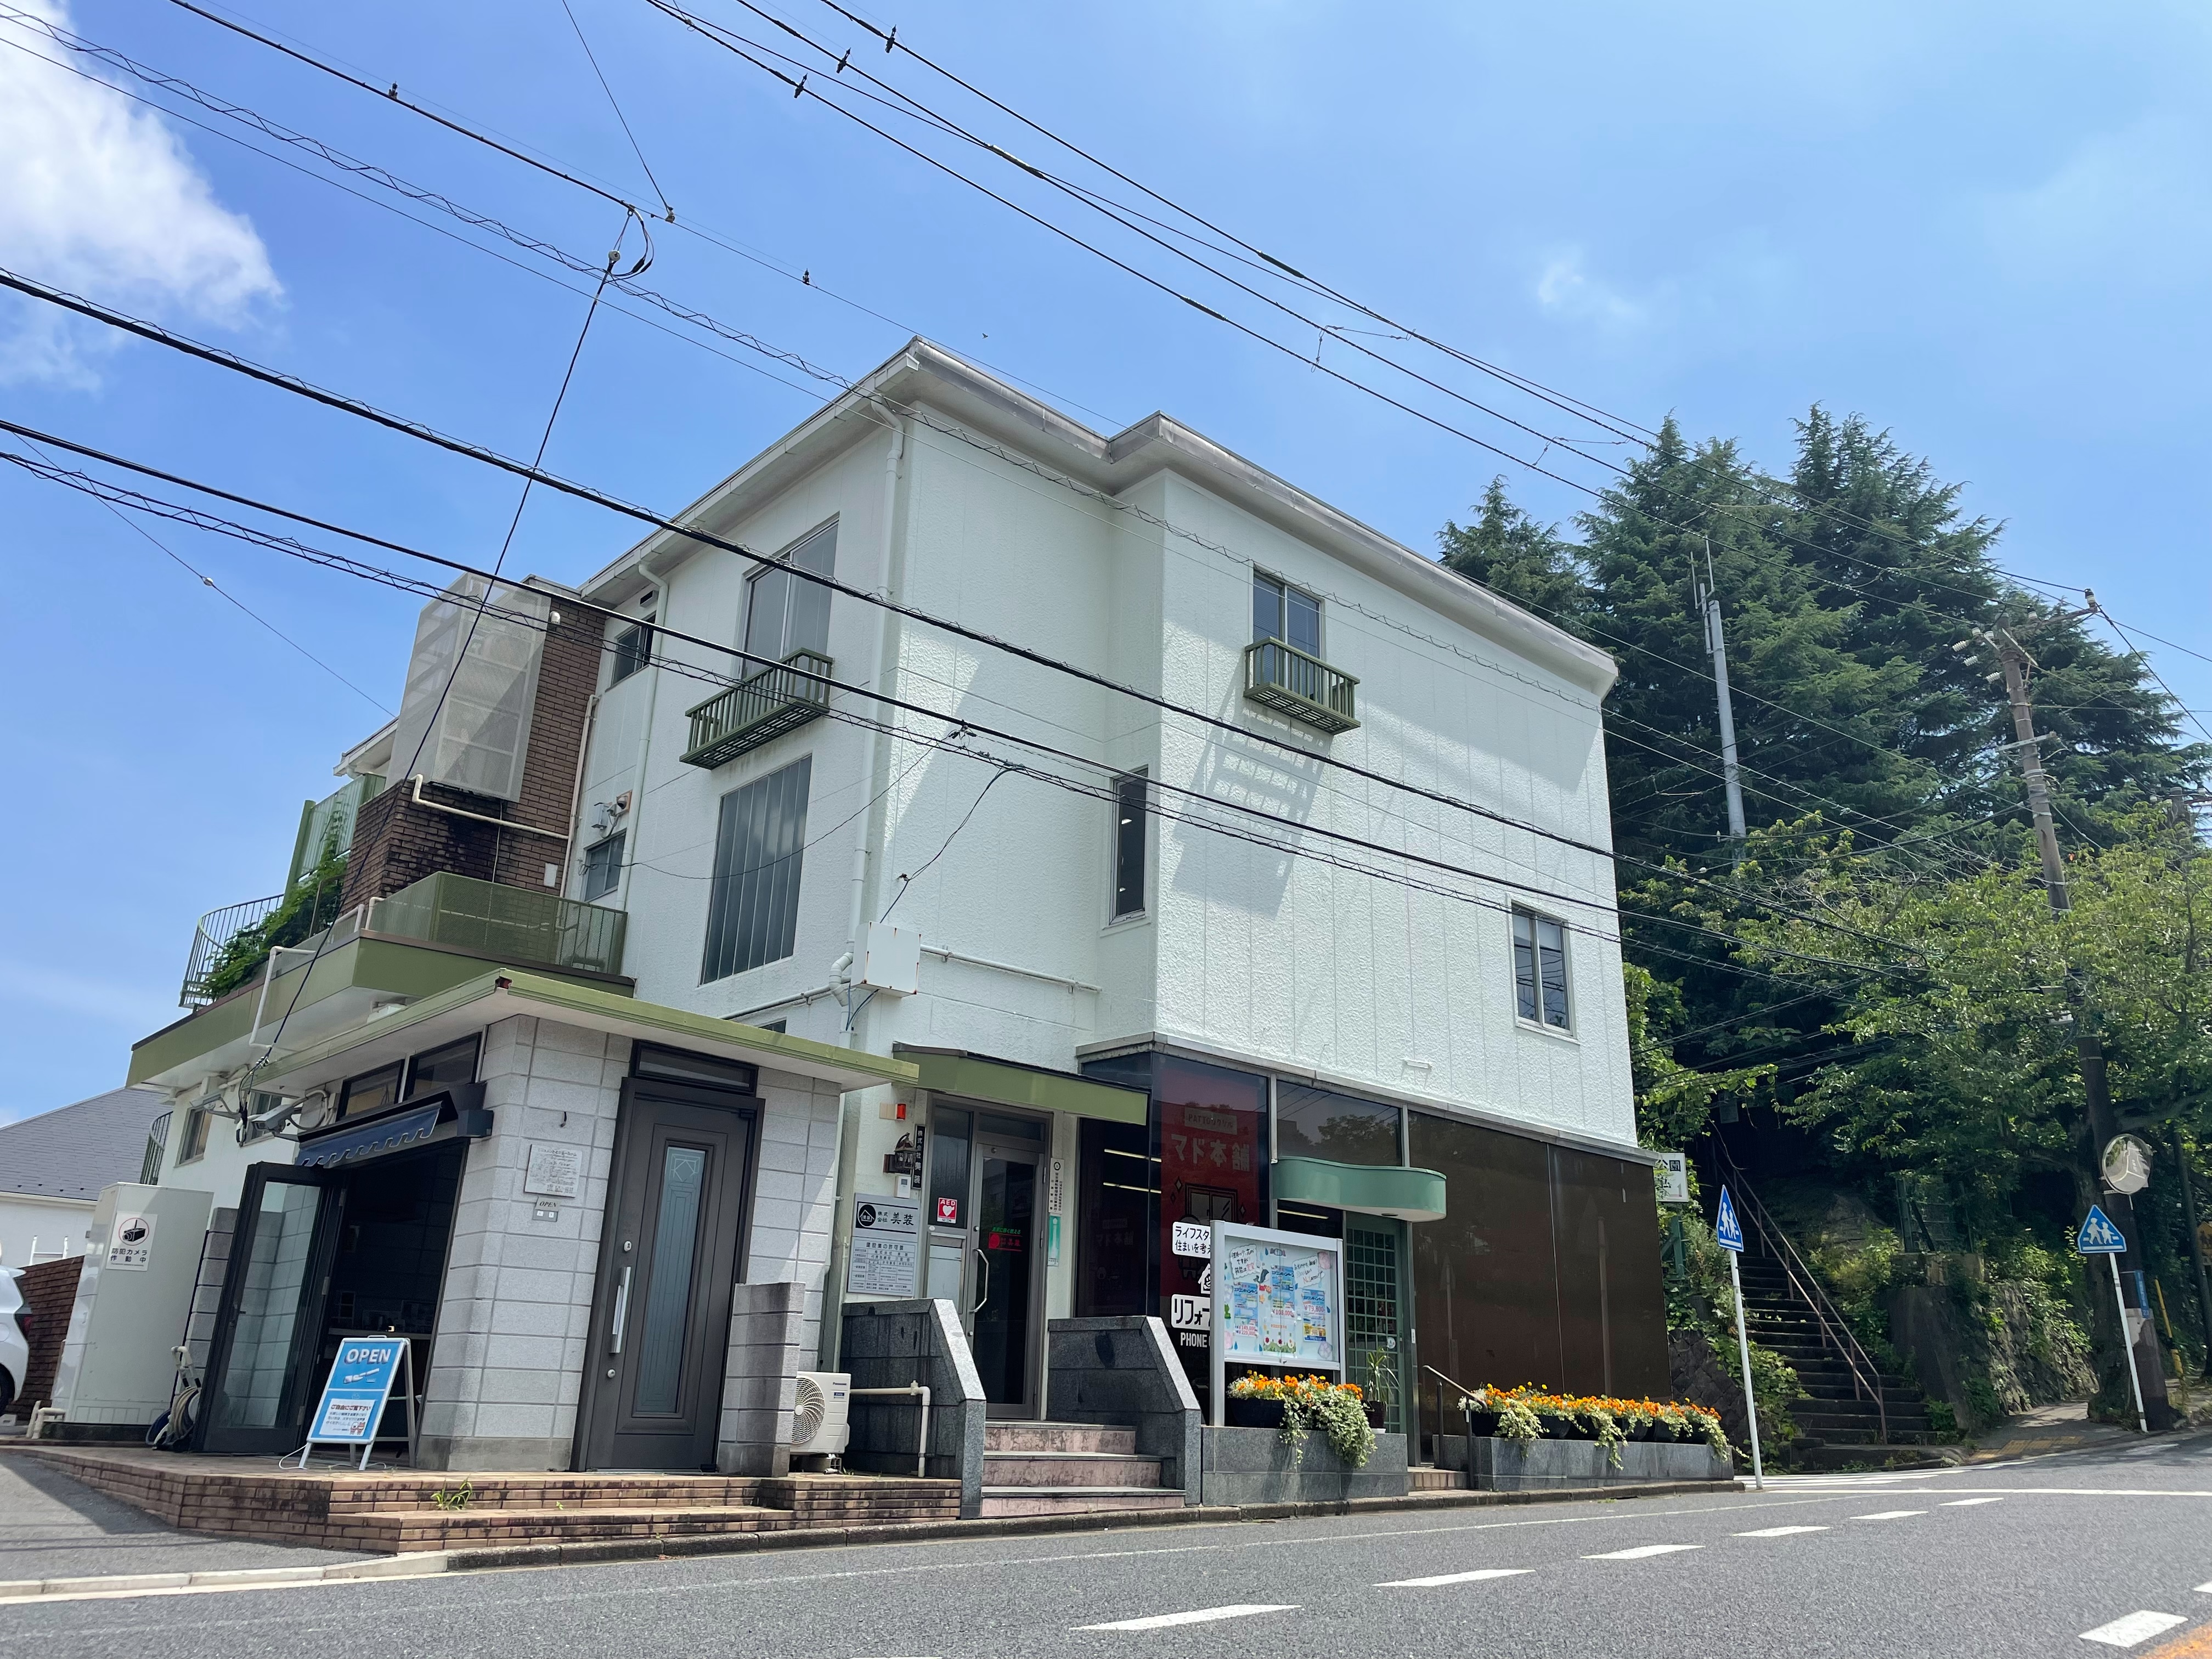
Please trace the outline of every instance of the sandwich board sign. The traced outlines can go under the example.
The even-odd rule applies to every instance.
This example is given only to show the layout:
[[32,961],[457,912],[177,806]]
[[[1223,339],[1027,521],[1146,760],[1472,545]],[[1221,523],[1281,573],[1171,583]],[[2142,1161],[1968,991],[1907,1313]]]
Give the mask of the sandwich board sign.
[[2125,1253],[2126,1244],[2123,1234],[2097,1205],[2093,1204],[2077,1234],[2076,1251],[2082,1255],[2101,1254],[2116,1255]]
[[1727,1188],[1723,1186],[1720,1194],[1715,1224],[1716,1242],[1723,1249],[1740,1255],[1745,1249],[1745,1241],[1740,1220]]
[[406,1336],[396,1334],[342,1340],[325,1385],[309,1422],[306,1445],[301,1449],[301,1468],[317,1443],[361,1447],[361,1466],[365,1468],[386,1405],[396,1390],[409,1407],[410,1442],[414,1431],[410,1345]]

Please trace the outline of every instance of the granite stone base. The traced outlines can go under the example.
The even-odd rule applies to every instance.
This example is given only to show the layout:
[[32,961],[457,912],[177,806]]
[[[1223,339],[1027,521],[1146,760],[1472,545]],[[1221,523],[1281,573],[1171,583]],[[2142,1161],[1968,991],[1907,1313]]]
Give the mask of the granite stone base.
[[1733,1480],[1730,1463],[1705,1444],[1632,1442],[1618,1447],[1621,1465],[1614,1468],[1604,1447],[1594,1441],[1540,1439],[1523,1443],[1490,1437],[1468,1441],[1473,1457],[1472,1484],[1478,1490],[1513,1491],[1629,1485],[1663,1481]]
[[1274,1429],[1206,1426],[1200,1429],[1200,1501],[1206,1505],[1237,1505],[1284,1502],[1327,1502],[1369,1498],[1402,1497],[1408,1492],[1407,1437],[1401,1434],[1379,1433],[1367,1464],[1355,1470],[1346,1464],[1317,1431],[1305,1434],[1301,1458]]

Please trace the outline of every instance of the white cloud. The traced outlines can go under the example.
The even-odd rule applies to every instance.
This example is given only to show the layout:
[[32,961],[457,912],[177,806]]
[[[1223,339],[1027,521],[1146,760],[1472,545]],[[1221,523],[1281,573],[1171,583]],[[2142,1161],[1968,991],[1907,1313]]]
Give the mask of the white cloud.
[[2017,279],[2034,281],[2081,279],[2140,287],[2191,285],[2201,281],[2212,237],[2212,166],[2206,161],[2207,124],[2202,115],[2154,112],[2121,129],[2090,134],[2045,178],[2031,187],[1990,198],[1985,210],[1990,234],[2007,270]]
[[[0,51],[0,264],[53,285],[134,307],[231,325],[242,321],[252,302],[282,292],[265,250],[249,220],[222,205],[178,137],[156,115],[117,92],[18,50]],[[33,300],[11,305],[0,343],[0,382],[35,379],[86,384],[93,379],[88,359],[115,344],[109,331],[70,322]],[[57,0],[15,0],[18,9],[66,27],[69,13]],[[66,56],[63,49],[10,28],[11,45],[32,44],[47,57]]]
[[1583,256],[1580,249],[1570,249],[1549,258],[1537,278],[1533,292],[1544,312],[1566,320],[1595,323],[1607,327],[1626,330],[1644,323],[1650,308],[1591,275],[1584,269]]

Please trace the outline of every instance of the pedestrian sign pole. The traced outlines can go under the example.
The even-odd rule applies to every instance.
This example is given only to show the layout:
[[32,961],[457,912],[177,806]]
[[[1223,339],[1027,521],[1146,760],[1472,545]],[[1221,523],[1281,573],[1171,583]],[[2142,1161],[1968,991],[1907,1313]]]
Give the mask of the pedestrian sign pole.
[[2133,1337],[2128,1327],[2128,1312],[2117,1261],[2126,1249],[2125,1238],[2097,1205],[2093,1204],[2077,1234],[2076,1252],[2084,1255],[2104,1255],[2108,1261],[2140,1433],[2148,1433]]
[[1722,1187],[1715,1224],[1716,1241],[1729,1255],[1735,1307],[1736,1327],[1755,1490],[1764,1490],[1762,1459],[1739,1263],[1745,1244],[1741,1225],[1726,1186]]

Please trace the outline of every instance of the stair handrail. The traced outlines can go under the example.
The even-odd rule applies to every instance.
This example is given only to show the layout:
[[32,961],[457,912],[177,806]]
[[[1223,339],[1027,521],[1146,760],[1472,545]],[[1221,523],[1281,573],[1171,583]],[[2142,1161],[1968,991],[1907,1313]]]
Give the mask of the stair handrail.
[[1741,1212],[1748,1215],[1770,1254],[1780,1261],[1786,1279],[1813,1312],[1825,1346],[1834,1349],[1852,1375],[1855,1391],[1869,1396],[1876,1407],[1881,1443],[1888,1444],[1886,1407],[1880,1369],[1850,1329],[1849,1323],[1792,1243],[1747,1184],[1741,1169],[1717,1134],[1714,1141],[1733,1178],[1731,1184]]

